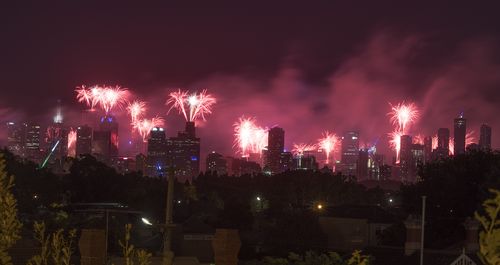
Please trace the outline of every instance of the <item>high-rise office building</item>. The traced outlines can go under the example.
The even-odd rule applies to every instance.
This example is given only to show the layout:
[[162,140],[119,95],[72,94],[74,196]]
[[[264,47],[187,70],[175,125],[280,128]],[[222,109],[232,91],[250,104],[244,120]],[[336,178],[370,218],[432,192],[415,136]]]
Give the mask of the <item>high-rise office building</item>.
[[368,179],[369,171],[369,154],[368,150],[364,149],[360,149],[362,150],[359,150],[358,160],[356,166],[356,177],[358,181],[363,181]]
[[145,173],[149,176],[162,176],[166,173],[166,169],[169,161],[169,156],[167,148],[167,140],[164,128],[154,127],[156,128],[152,128],[147,144],[147,153],[146,166],[147,168]]
[[28,123],[25,125],[26,129],[25,144],[24,150],[25,149],[25,157],[36,162],[40,162],[42,158],[41,155],[41,145],[40,147],[41,139],[41,126],[37,124],[32,123]]
[[7,149],[14,154],[20,156],[24,156],[24,151],[26,132],[26,124],[13,122],[7,122]]
[[212,152],[207,155],[206,162],[206,172],[213,172],[217,174],[218,175],[226,175],[228,172],[227,162],[225,158],[221,154],[214,152]]
[[342,152],[341,157],[341,165],[340,169],[344,175],[355,175],[357,172],[357,165],[359,154],[359,133],[355,131],[349,131],[344,134],[342,138],[341,151]]
[[192,179],[198,176],[200,169],[200,138],[196,138],[194,123],[192,122],[186,122],[185,132],[179,132],[177,137],[172,137],[167,140],[167,148],[169,156],[169,165],[173,166],[176,172],[176,176],[184,180]]
[[424,138],[424,160],[426,163],[432,160],[432,151],[433,153],[432,146],[432,137],[429,136]]
[[404,182],[412,182],[413,172],[412,146],[413,145],[412,141],[412,137],[409,135],[402,135],[400,139],[400,172],[401,181]]
[[481,124],[480,131],[479,148],[481,148],[483,150],[491,150],[491,143],[492,131],[491,127],[485,124],[483,124],[482,126]]
[[454,119],[454,155],[458,155],[466,153],[465,152],[466,124],[466,120],[463,116],[463,112],[458,118]]
[[437,158],[444,158],[449,156],[449,148],[450,132],[448,128],[439,128],[438,131],[438,143],[436,151],[435,149],[436,157]]
[[97,158],[102,161],[107,162],[112,162],[112,160],[118,157],[118,124],[115,117],[111,116],[105,116],[100,119],[99,130],[93,132],[92,147],[92,154]]
[[293,165],[293,156],[291,152],[282,152],[280,156],[280,172],[284,172],[290,170],[292,170],[294,166]]
[[285,133],[283,129],[278,127],[274,127],[269,130],[268,135],[267,163],[266,167],[268,167],[272,174],[280,173],[282,170],[280,163],[281,154],[284,152],[284,137]]
[[93,133],[92,128],[86,125],[81,126],[77,127],[77,131],[76,148],[75,146],[76,152],[76,157],[83,155],[88,155],[92,153],[92,135]]

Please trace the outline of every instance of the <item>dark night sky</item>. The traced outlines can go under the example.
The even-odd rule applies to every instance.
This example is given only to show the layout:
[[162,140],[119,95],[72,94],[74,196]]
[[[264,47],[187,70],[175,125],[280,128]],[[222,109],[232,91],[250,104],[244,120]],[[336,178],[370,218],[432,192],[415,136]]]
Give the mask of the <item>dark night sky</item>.
[[[319,1],[315,4],[267,1],[261,4],[189,5],[138,6],[122,2],[93,4],[88,1],[66,1],[59,5],[3,6],[0,12],[1,55],[0,72],[0,120],[19,119],[49,120],[57,99],[61,99],[69,117],[77,117],[84,108],[74,100],[74,87],[83,84],[119,84],[130,89],[135,96],[150,101],[152,114],[166,115],[166,108],[162,106],[168,92],[173,88],[208,88],[219,100],[212,115],[200,129],[205,151],[214,149],[227,154],[232,153],[232,125],[241,115],[254,116],[264,126],[280,125],[287,131],[287,147],[293,142],[315,141],[325,129],[340,133],[344,130],[359,129],[364,141],[370,142],[390,131],[388,102],[413,101],[421,108],[422,118],[414,128],[414,133],[434,134],[438,127],[451,127],[454,116],[463,109],[478,139],[478,127],[482,122],[492,124],[494,132],[494,147],[500,147],[500,120],[496,115],[500,110],[500,19],[498,13],[500,6],[481,1],[464,5],[451,1],[439,3],[413,5],[376,1],[344,1],[349,3],[335,4],[330,1]],[[171,114],[167,118],[167,131],[174,132],[181,129],[180,118]],[[74,125],[79,122],[74,118],[67,122]]]

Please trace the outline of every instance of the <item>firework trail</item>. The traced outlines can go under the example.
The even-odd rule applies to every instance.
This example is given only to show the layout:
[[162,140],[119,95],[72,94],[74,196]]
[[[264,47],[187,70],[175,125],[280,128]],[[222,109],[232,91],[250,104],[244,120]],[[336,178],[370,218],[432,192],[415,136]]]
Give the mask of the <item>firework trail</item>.
[[318,147],[324,151],[326,155],[326,159],[325,163],[329,165],[330,159],[330,155],[335,153],[334,152],[338,149],[339,142],[340,144],[339,138],[334,134],[327,131],[323,133],[323,137],[319,139],[318,140]]
[[118,86],[113,87],[111,86],[96,86],[98,85],[87,88],[84,86],[77,87],[76,91],[77,93],[77,100],[86,104],[91,109],[89,110],[94,110],[97,105],[107,114],[116,107],[122,107],[127,101],[129,94],[128,90],[125,89]]
[[424,139],[425,137],[421,134],[419,134],[413,137],[413,143],[416,144],[424,145]]
[[173,109],[177,109],[179,113],[183,115],[186,121],[193,122],[199,119],[206,120],[205,116],[212,113],[212,106],[216,103],[216,99],[211,95],[207,93],[207,90],[203,90],[201,93],[197,93],[189,94],[189,91],[182,91],[179,89],[178,91],[170,93],[166,105],[171,105],[169,112]]
[[399,162],[400,146],[400,139],[402,135],[408,134],[408,130],[411,125],[416,122],[419,116],[419,111],[414,103],[407,103],[403,102],[396,105],[390,104],[391,110],[388,114],[390,118],[391,123],[395,126],[393,132],[389,133],[389,143],[392,149],[396,150],[396,159],[397,163]]
[[396,157],[398,163],[399,161],[400,150],[401,144],[401,136],[404,135],[401,131],[397,130],[393,131],[394,132],[389,133],[389,143],[391,148],[396,151]]
[[234,131],[235,141],[234,145],[237,146],[242,157],[248,157],[252,153],[256,153],[261,154],[263,149],[267,146],[268,136],[267,129],[257,126],[254,118],[249,118],[241,117],[234,125]]
[[157,116],[151,119],[147,119],[137,120],[134,125],[134,129],[136,129],[141,136],[143,140],[143,142],[147,142],[147,139],[150,134],[151,130],[156,127],[161,127],[165,124],[163,118]]
[[432,138],[432,150],[433,150],[437,149],[438,145],[438,136],[436,135],[435,134]]
[[136,100],[131,103],[129,103],[127,107],[127,111],[129,114],[131,118],[131,121],[132,125],[136,123],[139,118],[142,117],[142,116],[146,110],[146,104],[145,102]]
[[77,131],[72,128],[71,128],[68,133],[68,156],[73,157],[77,156],[76,155],[76,145],[77,135]]

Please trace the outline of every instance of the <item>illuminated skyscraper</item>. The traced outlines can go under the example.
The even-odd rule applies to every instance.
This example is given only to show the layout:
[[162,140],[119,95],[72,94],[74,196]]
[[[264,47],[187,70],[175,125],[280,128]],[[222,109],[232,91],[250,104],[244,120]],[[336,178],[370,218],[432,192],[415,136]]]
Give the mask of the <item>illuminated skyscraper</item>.
[[341,165],[340,169],[344,175],[355,175],[357,172],[357,165],[359,154],[359,133],[355,131],[349,131],[344,134],[342,138],[341,157]]
[[267,166],[270,170],[272,174],[276,174],[282,172],[282,168],[280,163],[281,155],[284,151],[284,139],[285,133],[283,129],[278,127],[273,127],[275,128],[270,129],[268,133],[268,141],[267,162]]
[[26,132],[26,124],[13,122],[7,122],[7,149],[14,154],[19,156],[23,156],[24,155],[24,151]]
[[163,176],[166,171],[168,160],[167,140],[164,128],[158,128],[156,127],[151,130],[149,138],[147,144],[147,152],[146,175],[151,176]]
[[28,123],[24,126],[26,127],[25,150],[25,157],[36,162],[40,162],[42,158],[41,155],[40,145],[41,141],[41,126],[37,124],[29,123]]
[[459,117],[454,120],[454,155],[464,154],[465,152],[465,148],[466,128],[466,120],[463,116],[463,112]]
[[76,150],[76,156],[87,155],[92,153],[92,128],[86,125],[82,125],[84,126],[79,126],[77,129]]
[[479,147],[483,150],[491,150],[491,141],[492,131],[491,127],[485,124],[483,124],[482,126],[481,124],[480,132]]

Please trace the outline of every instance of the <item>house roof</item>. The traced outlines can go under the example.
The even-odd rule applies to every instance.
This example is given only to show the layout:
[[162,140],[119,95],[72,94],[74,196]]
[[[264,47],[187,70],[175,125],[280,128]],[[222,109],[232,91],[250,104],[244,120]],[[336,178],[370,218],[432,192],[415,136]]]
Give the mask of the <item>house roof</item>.
[[370,223],[392,223],[396,222],[396,218],[390,213],[378,206],[372,205],[341,205],[339,206],[328,207],[326,212],[324,216],[329,217],[343,218],[362,219],[366,219]]

